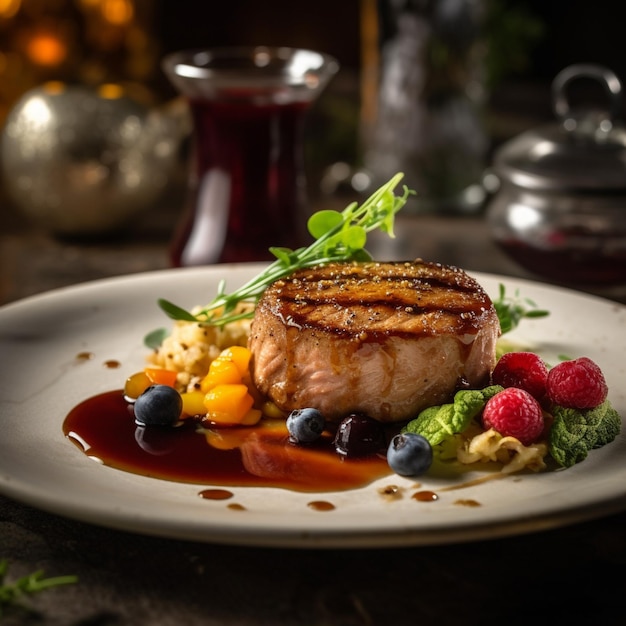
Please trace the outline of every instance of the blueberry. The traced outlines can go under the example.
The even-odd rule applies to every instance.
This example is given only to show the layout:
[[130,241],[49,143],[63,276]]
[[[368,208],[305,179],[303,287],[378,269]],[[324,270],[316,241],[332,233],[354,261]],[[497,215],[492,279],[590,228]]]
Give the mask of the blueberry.
[[430,468],[433,458],[433,453],[432,448],[427,439],[420,435],[412,433],[401,433],[393,437],[388,447],[387,456],[388,463],[392,470],[396,473],[403,476],[418,476],[426,472]]
[[335,437],[334,442],[335,450],[340,454],[347,457],[361,457],[376,453],[385,449],[385,434],[381,424],[368,416],[360,414],[351,414],[342,420],[339,425]]
[[134,408],[135,420],[137,424],[142,425],[172,426],[176,424],[180,417],[182,409],[182,398],[179,392],[175,389],[166,385],[155,384],[148,387],[137,399],[134,404]]
[[305,408],[292,411],[289,415],[286,423],[289,433],[291,442],[296,443],[311,443],[320,438],[325,427],[325,420],[321,412],[314,408]]

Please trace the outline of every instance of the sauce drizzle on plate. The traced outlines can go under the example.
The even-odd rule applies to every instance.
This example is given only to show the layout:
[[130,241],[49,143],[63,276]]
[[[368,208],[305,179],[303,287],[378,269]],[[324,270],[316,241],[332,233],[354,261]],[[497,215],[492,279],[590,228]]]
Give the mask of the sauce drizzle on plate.
[[290,444],[284,420],[263,420],[258,426],[225,428],[210,430],[202,429],[191,419],[174,428],[138,426],[134,420],[132,406],[124,399],[122,390],[115,390],[86,399],[71,410],[63,424],[63,433],[91,458],[119,470],[170,481],[227,487],[249,487],[253,486],[276,487],[305,492],[321,492],[338,491],[362,487],[392,473],[384,456],[348,459],[336,453],[332,444],[332,433],[327,433],[314,445],[304,447]]

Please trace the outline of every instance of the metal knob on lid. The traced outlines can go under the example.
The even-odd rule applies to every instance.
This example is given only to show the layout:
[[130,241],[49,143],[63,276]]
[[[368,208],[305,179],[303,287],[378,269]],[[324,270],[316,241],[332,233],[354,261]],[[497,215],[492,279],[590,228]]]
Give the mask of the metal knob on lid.
[[[597,192],[621,189],[626,193],[626,130],[617,120],[621,106],[622,85],[616,75],[608,69],[594,65],[575,65],[567,68],[557,75],[552,85],[553,107],[559,122],[528,131],[506,143],[496,154],[494,160],[494,170],[502,182],[507,180],[523,188],[553,190],[587,191],[592,190]],[[567,96],[567,89],[573,81],[581,78],[593,78],[605,85],[608,97],[607,111],[585,108],[573,109]]]
[[609,100],[609,120],[615,120],[620,116],[622,85],[617,76],[609,69],[602,66],[590,64],[581,64],[567,67],[556,76],[552,84],[552,95],[554,112],[566,128],[572,129],[576,119],[575,111],[571,108],[566,89],[572,81],[582,78],[596,79],[605,86]]
[[[583,64],[568,67],[558,74],[552,84],[553,105],[556,121],[523,133],[507,142],[494,155],[493,170],[500,182],[500,188],[487,207],[487,217],[494,239],[517,262],[536,274],[561,283],[577,285],[626,285],[626,128],[619,120],[622,104],[622,83],[611,70],[597,65]],[[570,94],[572,83],[580,79],[593,79],[605,88],[605,107],[573,106]]]

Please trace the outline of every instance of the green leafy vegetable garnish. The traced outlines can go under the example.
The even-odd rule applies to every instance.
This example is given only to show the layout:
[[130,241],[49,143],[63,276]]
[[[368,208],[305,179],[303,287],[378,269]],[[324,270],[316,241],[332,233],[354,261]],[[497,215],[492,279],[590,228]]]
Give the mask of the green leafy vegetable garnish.
[[483,409],[488,400],[504,388],[498,385],[493,385],[479,390],[461,390],[457,391],[451,403],[426,408],[413,420],[404,427],[403,431],[421,435],[428,440],[431,446],[436,446],[451,436],[465,431],[473,420]]
[[506,295],[506,289],[504,285],[500,283],[498,298],[492,302],[499,318],[502,334],[506,334],[516,328],[522,319],[527,318],[539,318],[548,316],[549,312],[546,310],[538,309],[536,304],[530,298],[521,298],[517,289],[513,297]]
[[299,269],[340,261],[367,261],[373,259],[365,248],[368,232],[379,229],[393,238],[394,216],[405,204],[409,196],[414,192],[405,186],[402,196],[395,196],[394,190],[404,176],[398,173],[360,205],[355,201],[341,212],[330,210],[322,210],[313,214],[308,220],[308,230],[315,239],[309,246],[293,250],[281,247],[271,247],[270,252],[277,258],[267,268],[243,286],[228,295],[225,291],[225,282],[220,283],[217,296],[205,308],[194,314],[164,299],[158,299],[158,305],[173,320],[196,322],[220,326],[237,320],[252,317],[253,313],[249,310],[243,313],[236,311],[238,304],[246,302],[255,304],[269,285]]
[[25,596],[39,592],[57,586],[74,583],[78,580],[76,576],[63,576],[47,578],[43,578],[43,572],[39,571],[21,578],[11,583],[6,583],[5,580],[8,569],[8,561],[0,560],[0,617],[3,616],[8,608],[12,607],[29,608],[22,604]]
[[[601,447],[613,441],[621,431],[621,417],[607,400],[595,408],[582,410],[553,405],[550,409],[552,420],[548,438],[548,451],[557,464],[565,468],[570,467],[584,460],[590,450]],[[460,390],[455,394],[453,402],[426,408],[414,419],[406,424],[402,431],[418,434],[426,438],[436,451],[446,453],[445,445],[470,427],[474,419],[478,417],[489,399],[504,389],[498,385],[492,385],[479,390]]]
[[602,446],[613,441],[620,432],[621,424],[620,416],[607,400],[593,409],[580,410],[555,406],[552,412],[554,420],[551,427],[549,437],[549,452],[556,462],[563,467],[569,467],[585,459],[589,451]]

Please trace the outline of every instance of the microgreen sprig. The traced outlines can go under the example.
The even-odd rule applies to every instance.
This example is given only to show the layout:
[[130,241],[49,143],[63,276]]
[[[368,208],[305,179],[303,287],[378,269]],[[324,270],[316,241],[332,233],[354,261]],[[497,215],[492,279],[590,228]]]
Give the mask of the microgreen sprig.
[[499,318],[502,334],[508,333],[517,327],[523,318],[539,318],[549,316],[548,310],[538,309],[534,301],[528,298],[521,298],[518,290],[515,291],[514,296],[508,296],[504,285],[500,283],[498,298],[492,302]]
[[39,571],[25,576],[11,583],[5,582],[5,578],[8,568],[8,560],[0,560],[0,618],[4,614],[9,607],[16,607],[29,608],[22,604],[24,597],[50,588],[62,585],[74,583],[78,580],[76,576],[63,576],[47,578],[43,578],[43,572]]
[[235,309],[241,303],[248,302],[255,304],[269,285],[299,269],[340,261],[362,261],[371,260],[371,255],[366,251],[367,234],[377,228],[394,238],[394,216],[402,208],[413,191],[404,186],[402,196],[395,195],[394,190],[404,175],[399,172],[361,204],[353,202],[341,212],[332,210],[319,210],[308,219],[308,231],[315,239],[309,246],[293,250],[282,247],[270,247],[270,251],[276,259],[264,270],[244,285],[231,293],[227,293],[224,280],[219,283],[217,296],[205,307],[196,313],[192,313],[164,299],[158,299],[159,306],[172,319],[220,326],[240,319],[252,317],[253,311],[241,313]]

